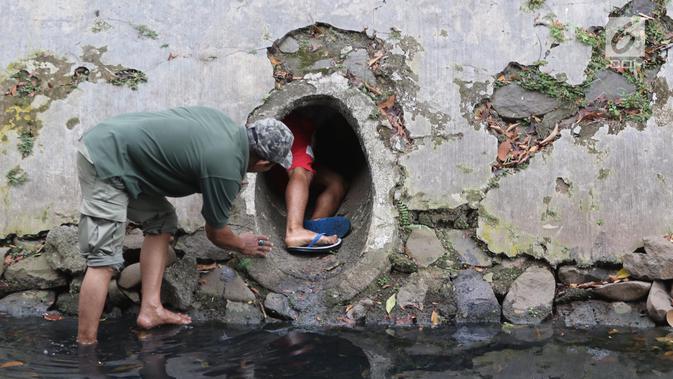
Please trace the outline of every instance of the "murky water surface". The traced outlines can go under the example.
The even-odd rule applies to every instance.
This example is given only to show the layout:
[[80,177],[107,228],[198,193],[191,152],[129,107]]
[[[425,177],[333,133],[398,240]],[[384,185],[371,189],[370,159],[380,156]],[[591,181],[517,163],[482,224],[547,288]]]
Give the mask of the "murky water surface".
[[16,378],[36,377],[59,378],[91,377],[196,378],[202,377],[243,378],[295,377],[304,378],[561,378],[673,378],[673,336],[667,336],[671,329],[632,330],[604,328],[586,331],[554,328],[550,325],[535,327],[459,327],[428,329],[347,329],[309,330],[277,326],[260,329],[234,329],[221,324],[199,324],[187,327],[165,328],[149,332],[134,331],[132,319],[104,321],[99,345],[94,348],[79,349],[73,340],[77,321],[70,319],[51,322],[40,319],[13,319],[0,317],[0,377]]

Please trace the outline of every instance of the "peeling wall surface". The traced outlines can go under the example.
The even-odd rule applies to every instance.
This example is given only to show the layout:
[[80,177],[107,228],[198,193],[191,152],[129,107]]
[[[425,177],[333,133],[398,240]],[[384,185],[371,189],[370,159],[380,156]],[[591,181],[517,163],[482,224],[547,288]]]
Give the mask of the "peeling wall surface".
[[[524,165],[507,167],[509,159],[501,159],[503,136],[493,131],[486,119],[478,120],[474,110],[486,104],[503,115],[496,92],[520,81],[506,70],[511,62],[577,88],[591,85],[595,47],[579,41],[578,31],[607,25],[610,13],[628,2],[624,0],[591,1],[549,0],[533,11],[522,0],[477,1],[291,1],[257,2],[245,0],[201,3],[173,0],[166,2],[39,1],[1,2],[3,47],[0,51],[0,81],[4,96],[0,101],[0,236],[34,234],[64,223],[77,222],[79,195],[75,164],[76,144],[83,132],[105,118],[124,112],[154,110],[183,105],[204,105],[220,108],[241,125],[277,85],[278,73],[266,50],[289,32],[318,22],[380,38],[391,48],[379,59],[384,70],[393,56],[402,59],[405,72],[387,72],[404,119],[405,140],[395,133],[395,123],[379,117],[382,131],[376,134],[396,157],[400,178],[393,191],[375,198],[402,205],[411,212],[449,211],[463,206],[478,211],[477,238],[486,243],[491,252],[512,256],[524,253],[547,260],[553,265],[572,260],[579,264],[620,261],[621,256],[641,246],[644,235],[673,233],[673,167],[669,151],[673,141],[672,114],[673,61],[660,54],[662,62],[648,74],[652,84],[651,112],[645,119],[629,120],[635,111],[619,101],[607,104],[622,115],[594,122],[592,135],[576,132],[576,127],[589,128],[576,120],[547,139],[555,125],[541,135],[535,151],[527,150]],[[190,231],[202,225],[199,195],[175,200],[183,229]],[[570,103],[572,110],[564,119],[590,109],[586,104]],[[255,187],[250,185],[242,196],[250,209]],[[68,87],[56,92],[53,85]]]

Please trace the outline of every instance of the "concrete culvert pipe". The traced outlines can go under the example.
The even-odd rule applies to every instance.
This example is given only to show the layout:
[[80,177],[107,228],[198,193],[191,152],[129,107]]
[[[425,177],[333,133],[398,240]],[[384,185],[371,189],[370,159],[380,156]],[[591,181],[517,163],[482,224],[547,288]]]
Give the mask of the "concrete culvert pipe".
[[[384,144],[376,129],[378,122],[369,118],[377,106],[366,96],[349,86],[343,77],[335,75],[311,81],[294,82],[272,92],[263,105],[257,108],[249,117],[249,122],[266,117],[273,117],[281,120],[292,114],[301,114],[313,121],[317,127],[314,144],[316,163],[327,166],[344,176],[349,184],[347,195],[336,213],[348,217],[352,223],[352,230],[335,255],[300,255],[288,253],[285,248],[286,209],[284,196],[287,174],[281,169],[258,175],[254,181],[254,215],[257,229],[270,237],[276,248],[266,259],[254,259],[248,271],[253,278],[272,291],[288,294],[310,293],[314,299],[330,303],[348,300],[367,286],[384,270],[389,267],[387,256],[397,245],[397,226],[393,210],[392,192],[397,180],[395,156]],[[307,208],[307,218],[311,213],[315,199],[312,195]]]

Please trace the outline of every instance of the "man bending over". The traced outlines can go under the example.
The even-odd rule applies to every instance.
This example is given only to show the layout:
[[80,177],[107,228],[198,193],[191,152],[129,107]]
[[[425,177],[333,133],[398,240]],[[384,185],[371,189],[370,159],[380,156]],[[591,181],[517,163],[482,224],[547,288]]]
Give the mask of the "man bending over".
[[248,233],[237,235],[227,226],[230,208],[239,191],[246,172],[265,172],[277,163],[288,169],[292,158],[290,151],[293,138],[287,127],[279,121],[270,119],[258,121],[248,128],[237,125],[221,111],[203,107],[184,107],[164,111],[124,114],[104,121],[85,133],[79,146],[78,172],[82,193],[79,228],[81,253],[87,260],[88,267],[81,287],[79,303],[78,340],[79,344],[91,344],[96,342],[100,317],[106,300],[108,285],[114,273],[123,266],[122,246],[127,218],[141,225],[145,236],[140,255],[142,298],[137,324],[144,329],[164,324],[188,324],[192,319],[186,315],[169,311],[161,305],[160,291],[170,239],[177,229],[177,217],[174,208],[164,196],[179,197],[201,192],[203,199],[202,214],[206,222],[206,233],[209,240],[218,247],[235,250],[246,255],[265,257],[272,247],[267,236]]

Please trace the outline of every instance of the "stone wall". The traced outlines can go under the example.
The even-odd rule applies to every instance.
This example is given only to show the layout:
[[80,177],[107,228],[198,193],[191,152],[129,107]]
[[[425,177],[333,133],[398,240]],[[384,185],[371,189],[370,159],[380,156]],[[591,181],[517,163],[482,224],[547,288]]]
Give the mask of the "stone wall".
[[[265,115],[282,116],[296,103],[322,96],[342,108],[360,141],[369,169],[367,217],[355,245],[296,274],[301,263],[279,249],[270,261],[251,260],[214,251],[203,238],[199,196],[175,200],[184,233],[176,239],[176,262],[167,273],[167,296],[175,307],[195,309],[206,318],[231,314],[243,323],[261,319],[265,310],[303,324],[368,322],[404,324],[458,321],[537,323],[554,313],[571,325],[576,314],[602,314],[596,323],[648,323],[619,317],[637,314],[647,293],[667,297],[667,273],[644,273],[633,261],[658,259],[642,238],[666,245],[672,228],[673,172],[666,152],[673,136],[670,130],[673,64],[667,55],[673,29],[672,6],[660,0],[609,0],[588,4],[557,0],[488,2],[475,0],[457,3],[431,1],[397,4],[383,2],[218,2],[199,7],[184,1],[138,5],[132,2],[63,1],[4,3],[8,20],[0,26],[8,46],[0,51],[0,154],[0,233],[6,253],[2,293],[58,290],[57,304],[75,298],[81,272],[52,257],[66,247],[47,248],[46,232],[76,222],[79,198],[74,159],[77,138],[98,121],[117,113],[196,104],[221,108],[240,124]],[[635,16],[646,20],[644,66],[634,72],[612,68],[605,56],[605,28],[611,16]],[[231,220],[235,228],[277,232],[264,216],[277,205],[260,196],[264,184],[251,174]],[[219,287],[233,281],[245,295],[225,297]],[[118,298],[127,309],[136,297],[133,283]],[[196,264],[215,284],[204,294]],[[650,310],[653,319],[663,323],[662,310]],[[55,300],[39,292],[40,304]],[[361,217],[345,206],[346,216]],[[248,294],[242,278],[255,290]],[[171,283],[189,282],[185,289]]]

